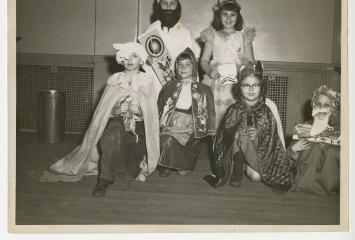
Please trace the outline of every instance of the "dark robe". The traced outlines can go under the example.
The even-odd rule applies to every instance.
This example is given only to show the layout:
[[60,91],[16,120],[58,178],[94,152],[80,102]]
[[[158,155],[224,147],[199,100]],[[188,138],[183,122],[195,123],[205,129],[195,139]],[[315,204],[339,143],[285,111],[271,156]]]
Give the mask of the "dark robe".
[[223,179],[218,186],[224,184],[230,178],[231,172],[232,147],[236,131],[240,132],[245,125],[248,116],[253,115],[254,123],[258,131],[256,149],[257,157],[256,162],[258,171],[261,177],[261,181],[266,185],[282,191],[286,191],[290,189],[293,183],[293,177],[291,171],[291,161],[288,153],[284,146],[279,131],[277,121],[273,112],[269,106],[265,103],[266,99],[262,98],[256,105],[250,108],[246,105],[242,99],[239,100],[228,108],[219,125],[213,145],[213,153],[212,170],[217,177]]

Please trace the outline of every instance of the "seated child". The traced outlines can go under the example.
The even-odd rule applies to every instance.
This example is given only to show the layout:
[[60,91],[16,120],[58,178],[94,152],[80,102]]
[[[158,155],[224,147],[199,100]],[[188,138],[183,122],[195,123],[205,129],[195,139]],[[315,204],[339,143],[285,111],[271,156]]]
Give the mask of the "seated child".
[[[104,196],[107,188],[114,180],[117,173],[129,178],[134,178],[142,182],[156,167],[159,156],[159,133],[157,101],[157,92],[154,88],[152,78],[145,73],[139,71],[140,67],[146,59],[147,55],[143,47],[137,43],[132,42],[123,44],[114,44],[114,48],[118,50],[116,57],[117,63],[124,65],[125,71],[113,74],[108,80],[107,84],[93,117],[90,125],[86,132],[82,143],[68,155],[60,160],[49,168],[42,177],[41,181],[78,181],[83,175],[98,173],[98,163],[100,157],[100,174],[93,192],[93,196]],[[101,159],[97,147],[99,142],[102,151]]]
[[314,93],[312,99],[312,110],[313,124],[300,124],[296,125],[295,130],[294,139],[299,139],[292,143],[290,149],[290,156],[295,161],[296,175],[292,191],[301,191],[325,195],[331,195],[339,192],[340,184],[340,94],[325,86],[320,86]]
[[168,82],[162,89],[159,95],[158,102],[161,129],[160,133],[161,155],[159,161],[159,170],[160,176],[168,176],[171,169],[175,170],[181,175],[185,175],[191,171],[195,166],[199,153],[201,138],[214,134],[215,129],[214,126],[215,113],[214,108],[214,101],[211,89],[207,86],[202,84],[197,81],[197,64],[196,59],[191,49],[187,48],[176,58],[175,65],[175,72],[176,78]]
[[233,86],[233,93],[236,99],[236,103],[232,104],[226,111],[218,127],[213,145],[213,153],[212,170],[214,174],[206,176],[205,180],[214,187],[223,186],[228,180],[231,186],[240,187],[244,172],[253,181],[260,181],[273,188],[282,191],[286,191],[290,189],[293,179],[291,172],[291,162],[285,147],[283,133],[281,123],[276,105],[270,99],[266,98],[266,83],[262,76],[262,67],[260,61],[255,65],[251,62],[242,66],[239,73],[239,82]]

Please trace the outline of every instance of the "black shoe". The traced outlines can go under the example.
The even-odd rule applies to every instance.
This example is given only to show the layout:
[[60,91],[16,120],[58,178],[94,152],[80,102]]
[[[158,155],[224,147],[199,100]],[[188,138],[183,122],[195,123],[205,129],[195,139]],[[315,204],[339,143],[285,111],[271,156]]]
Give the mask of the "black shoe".
[[239,152],[237,152],[237,153],[233,155],[233,173],[230,179],[230,180],[229,184],[234,187],[239,187],[242,185],[242,181],[244,174],[245,161],[244,158],[243,153]]
[[95,197],[104,197],[106,193],[106,191],[109,185],[113,183],[112,181],[108,181],[104,179],[99,179],[99,180],[94,189],[92,195]]
[[162,168],[159,168],[159,176],[162,177],[168,177],[170,174],[170,169],[164,167],[160,167]]
[[211,186],[214,188],[218,187],[220,184],[222,180],[222,179],[217,177],[214,175],[205,175],[203,179]]

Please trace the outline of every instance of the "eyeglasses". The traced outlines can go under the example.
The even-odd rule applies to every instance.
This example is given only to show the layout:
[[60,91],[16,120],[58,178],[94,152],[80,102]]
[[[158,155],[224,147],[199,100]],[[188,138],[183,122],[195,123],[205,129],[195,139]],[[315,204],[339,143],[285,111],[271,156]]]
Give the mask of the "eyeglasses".
[[246,84],[241,84],[241,87],[244,89],[251,88],[255,89],[253,88],[260,88],[260,84],[256,83],[252,85]]

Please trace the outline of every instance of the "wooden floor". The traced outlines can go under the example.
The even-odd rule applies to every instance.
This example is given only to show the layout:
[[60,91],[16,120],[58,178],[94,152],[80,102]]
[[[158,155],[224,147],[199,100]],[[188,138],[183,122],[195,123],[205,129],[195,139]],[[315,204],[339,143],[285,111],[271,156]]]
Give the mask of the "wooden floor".
[[43,144],[38,142],[36,133],[19,133],[17,137],[16,225],[93,224],[197,224],[270,225],[296,225],[300,224],[304,225],[335,225],[339,223],[339,196],[327,197],[301,193],[288,193],[284,195],[277,195],[261,183],[252,183],[245,177],[241,188],[235,188],[228,186],[217,189],[210,188],[203,180],[203,176],[209,172],[209,166],[206,151],[202,152],[195,170],[192,174],[184,177],[173,174],[167,178],[160,178],[156,172],[145,183],[135,182],[119,182],[109,188],[105,198],[94,198],[90,196],[96,181],[96,176],[89,176],[76,183],[44,183],[37,181],[47,165],[69,152],[81,141],[78,135],[67,136],[65,143],[53,144]]

